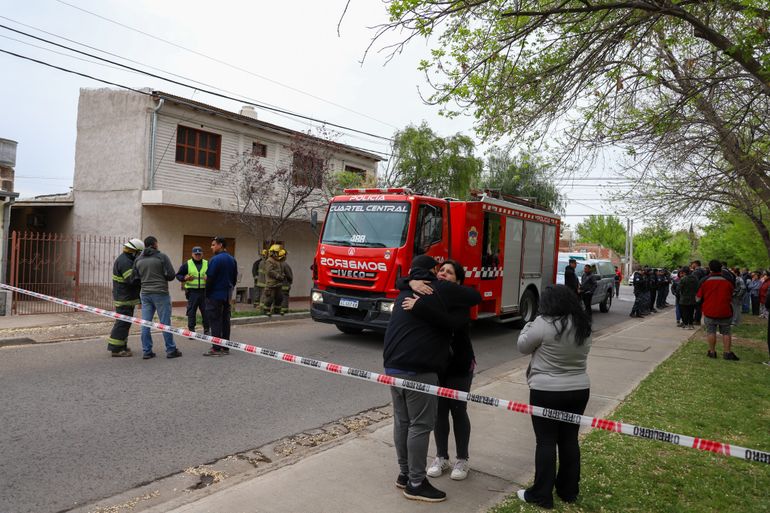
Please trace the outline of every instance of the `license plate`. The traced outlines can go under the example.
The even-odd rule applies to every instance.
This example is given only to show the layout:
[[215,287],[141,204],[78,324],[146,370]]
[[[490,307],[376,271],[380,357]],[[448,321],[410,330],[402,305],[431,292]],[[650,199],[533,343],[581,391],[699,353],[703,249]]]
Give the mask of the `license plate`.
[[359,300],[345,299],[340,299],[339,304],[339,306],[343,307],[354,308],[358,308],[359,304]]

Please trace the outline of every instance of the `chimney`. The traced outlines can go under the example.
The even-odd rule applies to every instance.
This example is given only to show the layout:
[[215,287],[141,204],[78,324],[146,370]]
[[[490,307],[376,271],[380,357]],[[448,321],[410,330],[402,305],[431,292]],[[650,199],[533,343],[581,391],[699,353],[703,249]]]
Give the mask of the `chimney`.
[[0,138],[0,190],[9,192],[13,192],[14,186],[14,169],[16,162],[16,156],[17,142],[15,141]]
[[248,117],[254,119],[258,119],[258,115],[254,107],[250,105],[243,105],[240,111],[240,115]]

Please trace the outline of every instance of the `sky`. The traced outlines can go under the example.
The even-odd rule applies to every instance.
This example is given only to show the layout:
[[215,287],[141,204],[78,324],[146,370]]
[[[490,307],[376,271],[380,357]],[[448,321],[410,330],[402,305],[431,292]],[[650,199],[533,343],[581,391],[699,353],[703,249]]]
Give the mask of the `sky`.
[[[177,74],[179,81],[219,92],[388,138],[398,129],[425,121],[442,137],[460,133],[476,138],[470,116],[449,120],[440,116],[438,107],[426,105],[419,95],[431,92],[423,75],[416,69],[420,59],[428,57],[432,41],[414,40],[389,62],[381,47],[397,40],[397,34],[374,46],[362,64],[362,58],[374,34],[373,27],[387,21],[386,6],[379,0],[351,0],[340,24],[347,0],[286,0],[282,2],[248,2],[224,0],[213,4],[199,0],[124,0],[0,0],[0,25],[161,75]],[[68,191],[72,184],[79,89],[109,86],[0,52],[0,138],[18,141],[15,188],[23,198]],[[221,99],[197,90],[125,70],[0,27],[0,49],[134,88],[149,87],[238,112],[243,102]],[[597,181],[578,178],[560,187],[568,202],[564,222],[574,226],[585,216],[614,213]],[[338,141],[372,151],[389,152],[388,141],[341,130]],[[259,119],[298,130],[314,128],[307,122],[258,108]],[[588,177],[607,176],[612,171],[588,171]]]

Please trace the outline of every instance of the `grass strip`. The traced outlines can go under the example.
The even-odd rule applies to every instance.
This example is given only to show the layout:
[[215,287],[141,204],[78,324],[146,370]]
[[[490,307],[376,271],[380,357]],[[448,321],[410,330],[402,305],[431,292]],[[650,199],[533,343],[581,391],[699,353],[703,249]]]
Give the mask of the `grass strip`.
[[[595,430],[586,434],[581,441],[582,459],[581,493],[577,504],[564,504],[555,496],[555,511],[571,512],[770,512],[770,465],[749,462],[658,442],[638,439],[614,433]],[[770,451],[770,368],[760,363],[768,359],[766,339],[766,321],[746,316],[733,336],[733,350],[742,359],[738,363],[721,359],[721,337],[716,345],[720,359],[706,358],[705,333],[701,330],[649,375],[609,418],[636,425]],[[513,495],[492,509],[490,513],[534,512],[542,509],[522,502]]]

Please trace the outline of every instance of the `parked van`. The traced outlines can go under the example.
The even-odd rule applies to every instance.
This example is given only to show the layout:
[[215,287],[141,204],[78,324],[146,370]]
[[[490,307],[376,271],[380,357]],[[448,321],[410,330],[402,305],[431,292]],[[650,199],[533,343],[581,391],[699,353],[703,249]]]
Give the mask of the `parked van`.
[[[611,307],[614,294],[614,285],[615,273],[614,266],[611,261],[607,260],[587,259],[585,260],[578,260],[575,272],[579,281],[584,273],[584,265],[591,265],[592,271],[598,278],[597,287],[592,299],[592,305],[598,304],[601,312],[605,313],[609,311]],[[559,258],[557,265],[557,271],[556,284],[564,284],[564,271],[569,262],[569,258]]]

